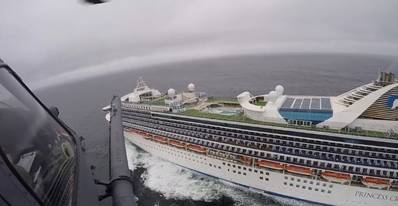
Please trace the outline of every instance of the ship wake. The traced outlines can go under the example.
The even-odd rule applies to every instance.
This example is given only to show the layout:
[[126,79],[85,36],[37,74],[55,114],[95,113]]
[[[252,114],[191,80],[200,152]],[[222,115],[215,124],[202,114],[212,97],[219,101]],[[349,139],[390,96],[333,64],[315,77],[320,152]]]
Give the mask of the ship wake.
[[236,206],[244,206],[251,205],[255,206],[288,205],[294,205],[307,206],[312,205],[307,203],[286,198],[283,198],[271,195],[260,194],[260,191],[245,188],[229,182],[224,181],[201,174],[166,161],[141,150],[127,142],[126,143],[127,155],[130,169],[134,170],[139,167],[145,168],[147,170],[141,176],[144,181],[144,185],[152,190],[160,193],[167,199],[178,199],[183,200],[188,199],[196,201],[202,201],[211,202],[219,199],[224,196],[229,197],[234,200]]

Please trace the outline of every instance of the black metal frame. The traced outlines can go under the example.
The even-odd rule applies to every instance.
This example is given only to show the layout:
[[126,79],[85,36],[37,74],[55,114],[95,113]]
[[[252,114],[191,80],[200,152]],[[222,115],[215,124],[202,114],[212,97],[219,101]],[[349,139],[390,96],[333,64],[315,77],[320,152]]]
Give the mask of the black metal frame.
[[[40,100],[29,88],[23,81],[21,77],[20,77],[6,64],[0,59],[0,69],[4,69],[10,73],[18,82],[39,104],[49,115],[67,131],[72,138],[72,140],[75,146],[75,151],[77,155],[76,160],[75,174],[74,181],[77,182],[79,178],[79,165],[80,161],[79,160],[81,152],[80,148],[78,148],[76,133],[73,131],[63,122],[50,111]],[[0,146],[0,155],[3,160],[9,168],[29,193],[37,200],[40,205],[44,205],[44,204],[32,189],[27,185],[23,179],[15,169],[4,153]],[[77,195],[77,189],[74,189],[72,196],[72,205],[76,205]],[[77,186],[75,183],[75,187]]]

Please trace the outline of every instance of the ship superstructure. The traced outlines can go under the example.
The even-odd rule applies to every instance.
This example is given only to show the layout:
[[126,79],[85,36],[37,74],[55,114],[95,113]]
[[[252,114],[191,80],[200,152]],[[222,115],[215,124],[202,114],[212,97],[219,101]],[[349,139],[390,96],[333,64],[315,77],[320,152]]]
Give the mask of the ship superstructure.
[[[381,205],[385,206],[398,204],[398,138],[394,132],[388,133],[386,131],[397,129],[397,119],[388,119],[389,115],[397,115],[395,90],[398,90],[398,85],[392,74],[383,74],[383,78],[371,84],[372,86],[361,87],[336,97],[312,96],[292,96],[284,95],[284,88],[280,85],[267,95],[252,96],[248,91],[238,95],[238,102],[224,101],[216,101],[195,95],[197,101],[183,102],[174,91],[169,89],[162,105],[145,102],[138,103],[127,101],[123,101],[123,125],[125,129],[125,135],[129,141],[152,154],[179,165],[199,172],[245,186],[258,191],[327,205]],[[375,122],[379,121],[390,122],[383,132],[372,131],[365,124],[360,130],[352,123],[360,119]],[[343,126],[341,131],[336,125],[326,123],[345,114],[353,115],[359,113],[356,119]],[[352,103],[344,100],[367,88],[368,94],[363,93]],[[383,104],[387,109],[380,113],[372,113]],[[171,110],[173,105],[179,105],[179,110]],[[346,130],[354,125],[354,130]],[[235,110],[236,115],[229,115]]]
[[[379,78],[373,82],[356,88],[338,96],[296,96],[284,94],[284,87],[280,85],[276,86],[274,91],[269,92],[268,94],[255,96],[246,91],[237,96],[238,100],[243,109],[246,116],[255,120],[272,122],[284,124],[292,124],[341,130],[342,129],[369,130],[385,132],[389,131],[398,132],[398,128],[397,124],[398,116],[397,108],[398,102],[398,84],[393,73],[387,73],[381,72]],[[266,105],[261,105],[255,104],[260,101],[266,102]]]

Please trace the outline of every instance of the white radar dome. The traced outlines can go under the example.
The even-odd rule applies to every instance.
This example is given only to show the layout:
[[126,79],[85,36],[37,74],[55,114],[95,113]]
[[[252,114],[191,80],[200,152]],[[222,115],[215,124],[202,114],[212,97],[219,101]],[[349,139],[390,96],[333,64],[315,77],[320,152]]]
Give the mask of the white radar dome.
[[192,83],[190,83],[187,88],[188,88],[188,91],[191,92],[195,91],[195,85]]
[[171,97],[175,96],[176,92],[175,89],[171,88],[169,90],[168,88],[167,94],[170,98]]
[[279,96],[283,95],[284,91],[284,87],[282,85],[278,85],[275,87],[275,91],[278,96]]
[[268,95],[269,101],[274,102],[275,102],[278,96],[277,97],[277,92],[275,91],[270,91]]

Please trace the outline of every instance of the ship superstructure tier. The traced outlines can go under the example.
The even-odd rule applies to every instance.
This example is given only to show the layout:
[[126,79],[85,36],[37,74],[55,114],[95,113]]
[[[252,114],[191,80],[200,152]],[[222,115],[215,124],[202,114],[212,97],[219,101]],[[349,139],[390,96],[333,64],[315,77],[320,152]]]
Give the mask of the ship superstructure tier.
[[[394,89],[397,89],[397,84],[390,74],[384,74],[367,95],[364,95],[355,102],[345,102],[343,98],[352,95],[361,88],[353,90],[337,97],[326,97],[290,96],[284,95],[284,89],[281,85],[267,95],[253,96],[247,92],[238,96],[238,102],[214,100],[196,92],[194,87],[188,85],[188,91],[178,94],[172,89],[153,102],[143,101],[139,102],[123,101],[123,118],[124,134],[129,141],[154,155],[187,168],[250,188],[259,192],[288,197],[326,205],[354,205],[390,206],[398,204],[398,140],[396,136],[381,132],[360,130],[353,132],[315,126],[337,117],[340,108],[349,108],[379,91],[373,101],[358,117],[373,117],[374,107],[381,104],[387,107],[389,112],[395,105]],[[252,115],[265,114],[270,119],[258,119]],[[390,121],[397,124],[396,119],[388,120],[382,119],[382,121]],[[183,96],[186,92],[190,93],[189,98]],[[271,117],[279,117],[280,122]],[[297,126],[298,121],[303,124]]]
[[[263,95],[253,95],[249,92],[244,92],[237,96],[239,102],[243,109],[246,116],[254,120],[272,122],[284,124],[293,124],[341,130],[342,129],[369,130],[387,132],[389,131],[398,132],[397,119],[398,121],[398,83],[395,79],[394,74],[381,72],[379,78],[373,82],[356,88],[338,96],[301,96],[285,95],[283,86],[279,85],[275,87],[275,90]],[[257,102],[267,102],[263,105],[258,105]]]

